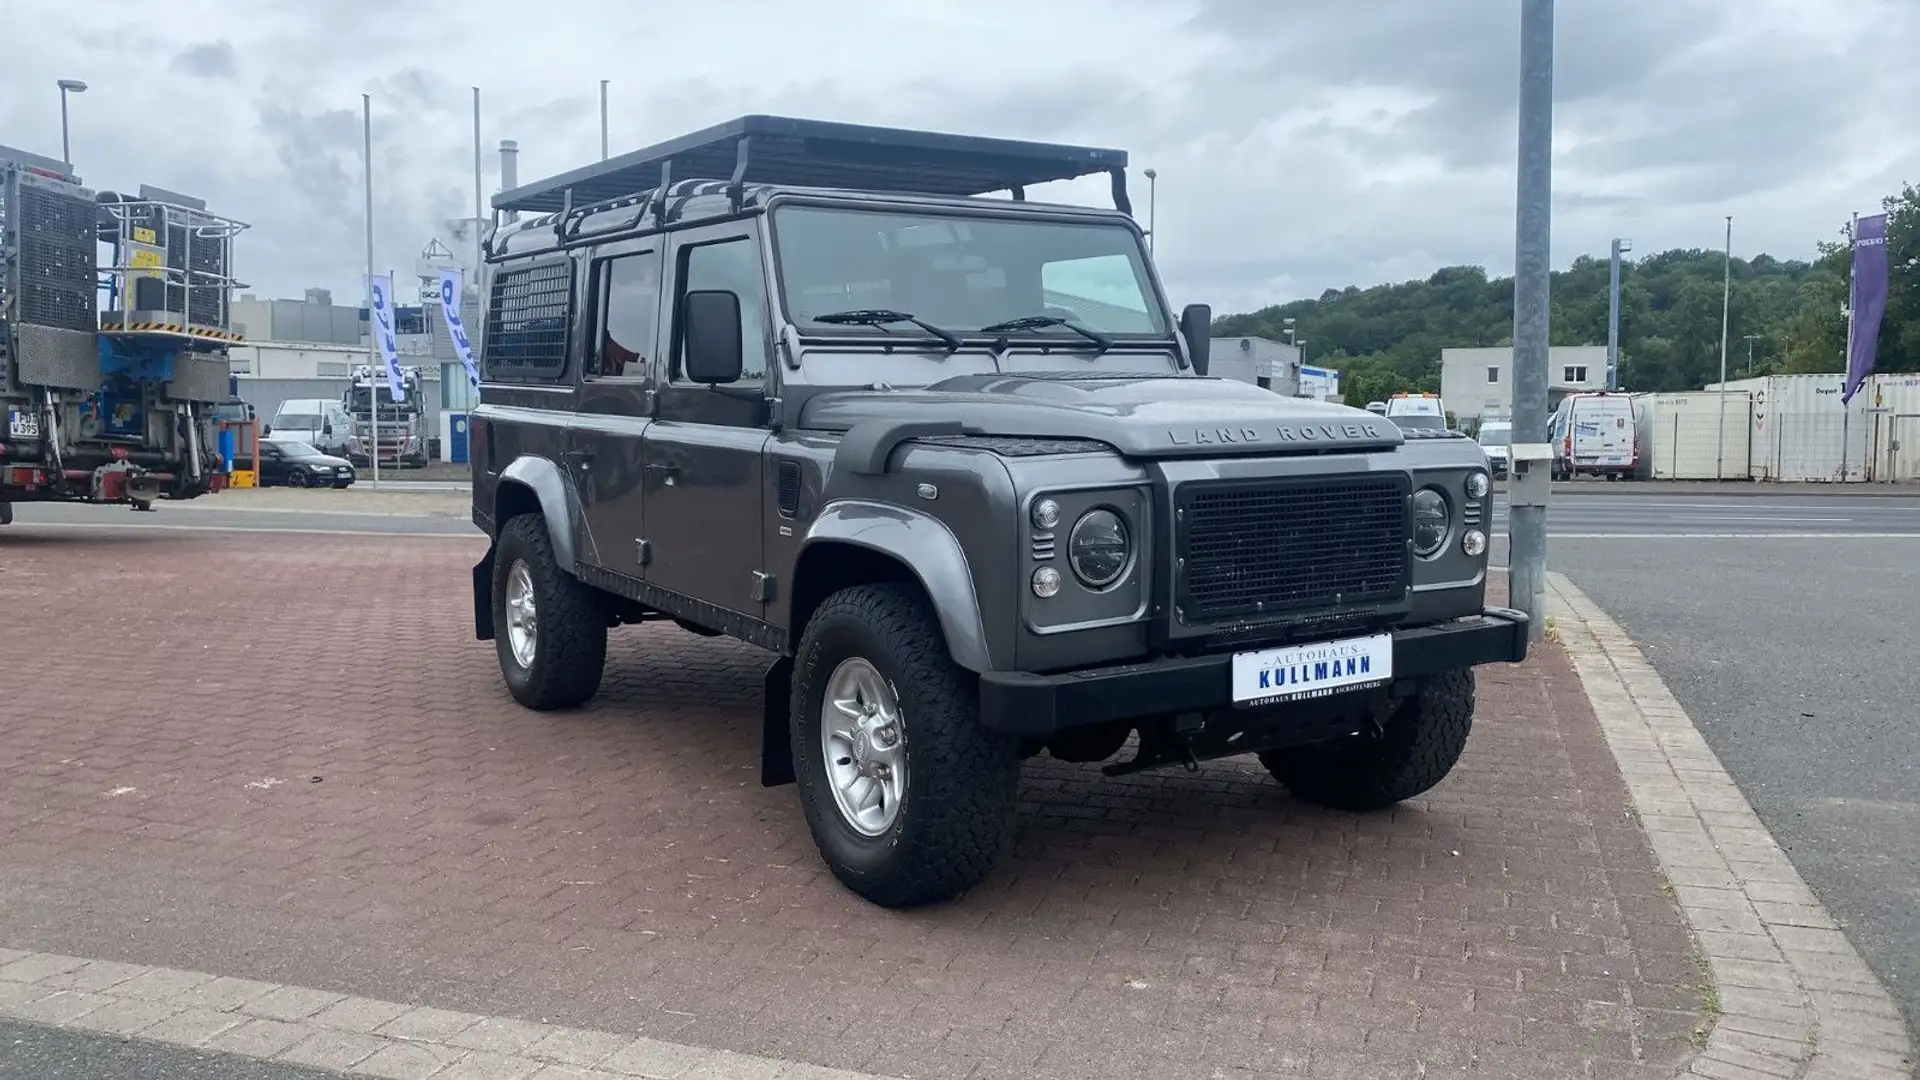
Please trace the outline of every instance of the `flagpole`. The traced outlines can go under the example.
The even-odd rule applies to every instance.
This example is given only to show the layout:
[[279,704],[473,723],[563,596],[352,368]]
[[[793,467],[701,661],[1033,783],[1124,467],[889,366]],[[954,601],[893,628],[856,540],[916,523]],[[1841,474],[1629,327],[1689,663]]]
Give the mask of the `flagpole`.
[[1850,427],[1850,401],[1845,391],[1851,372],[1851,364],[1854,344],[1857,279],[1856,249],[1859,214],[1855,211],[1851,216],[1848,232],[1849,287],[1847,302],[1847,321],[1846,348],[1842,361],[1843,420],[1840,480],[1843,484],[1847,480]]
[[478,288],[481,266],[483,262],[482,234],[483,196],[483,182],[480,89],[477,85],[473,89],[474,178],[474,215],[475,233],[474,238],[475,256],[473,284]]
[[[371,155],[371,95],[363,92],[363,146],[365,202],[366,286],[369,320],[369,373],[381,363],[377,357],[380,347],[373,303],[374,246],[373,173]],[[373,485],[377,491],[380,484],[379,452],[380,444],[378,421],[377,394],[372,387],[370,378],[371,434],[369,455],[373,470]]]
[[1719,410],[1716,480],[1724,480],[1724,444],[1728,342],[1730,319],[1731,244],[1732,215],[1726,215],[1725,265],[1723,289],[1723,313],[1720,349]]

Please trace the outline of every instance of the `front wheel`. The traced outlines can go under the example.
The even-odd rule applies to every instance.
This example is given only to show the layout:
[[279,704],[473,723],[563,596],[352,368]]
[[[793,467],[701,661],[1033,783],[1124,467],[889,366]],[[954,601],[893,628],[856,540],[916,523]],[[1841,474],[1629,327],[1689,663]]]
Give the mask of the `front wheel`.
[[1475,683],[1473,669],[1463,667],[1424,679],[1414,694],[1400,702],[1378,731],[1331,742],[1264,752],[1258,758],[1274,777],[1300,799],[1335,809],[1364,812],[1383,809],[1432,789],[1446,777],[1460,758],[1471,728],[1475,707]]
[[791,747],[803,810],[818,849],[836,877],[855,893],[886,907],[906,907],[951,899],[987,878],[1012,844],[1019,761],[1017,741],[980,725],[976,678],[951,660],[933,608],[917,590],[902,585],[868,585],[845,589],[826,599],[807,623],[797,651],[790,703]]
[[558,565],[543,520],[537,515],[525,514],[512,518],[501,531],[494,558],[492,601],[496,648],[503,676],[514,698],[528,708],[542,711],[577,707],[593,697],[602,681],[608,633],[607,618],[595,592]]

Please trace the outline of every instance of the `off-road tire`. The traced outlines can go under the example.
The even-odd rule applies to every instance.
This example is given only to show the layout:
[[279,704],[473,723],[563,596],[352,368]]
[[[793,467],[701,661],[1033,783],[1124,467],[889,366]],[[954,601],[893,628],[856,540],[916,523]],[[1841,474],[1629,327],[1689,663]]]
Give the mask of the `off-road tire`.
[[[803,811],[819,851],[835,876],[848,888],[876,904],[898,908],[950,900],[987,878],[1012,845],[1020,761],[1017,740],[980,725],[976,677],[952,661],[932,605],[912,586],[885,584],[850,587],[828,597],[810,617],[798,645],[790,699],[791,748]],[[856,655],[867,660],[889,684],[900,705],[902,734],[909,763],[898,816],[885,834],[869,838],[855,831],[842,818],[827,776],[820,738],[821,705],[828,681],[841,662]]]
[[1475,685],[1473,669],[1462,668],[1431,676],[1388,717],[1380,734],[1260,753],[1259,760],[1280,783],[1301,800],[1341,810],[1360,812],[1381,810],[1428,791],[1441,782],[1457,763],[1467,741],[1475,710]]
[[[500,533],[494,558],[491,592],[496,649],[502,674],[513,697],[526,708],[543,711],[579,707],[597,694],[604,672],[608,628],[605,610],[595,592],[558,565],[543,519],[536,514],[523,514],[510,519]],[[533,663],[523,668],[514,657],[507,623],[506,596],[508,577],[514,563],[525,561],[532,581],[538,622]]]

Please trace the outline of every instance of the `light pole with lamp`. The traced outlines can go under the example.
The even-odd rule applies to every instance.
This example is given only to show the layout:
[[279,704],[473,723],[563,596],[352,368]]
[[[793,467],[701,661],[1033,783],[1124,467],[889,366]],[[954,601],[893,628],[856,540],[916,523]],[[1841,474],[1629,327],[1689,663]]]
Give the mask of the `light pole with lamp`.
[[1745,375],[1748,377],[1752,377],[1753,359],[1753,343],[1761,338],[1762,335],[1753,334],[1743,335],[1743,339],[1747,344],[1747,359]]
[[1154,255],[1154,245],[1156,233],[1157,171],[1152,168],[1147,168],[1143,174],[1149,184],[1149,220],[1147,232],[1150,256]]
[[609,155],[608,90],[609,80],[603,79],[599,81],[600,99],[600,124],[601,146],[601,160],[606,160]]
[[84,81],[73,79],[59,79],[57,84],[61,94],[61,126],[63,162],[71,167],[71,161],[68,114],[68,94],[84,92],[89,88]]

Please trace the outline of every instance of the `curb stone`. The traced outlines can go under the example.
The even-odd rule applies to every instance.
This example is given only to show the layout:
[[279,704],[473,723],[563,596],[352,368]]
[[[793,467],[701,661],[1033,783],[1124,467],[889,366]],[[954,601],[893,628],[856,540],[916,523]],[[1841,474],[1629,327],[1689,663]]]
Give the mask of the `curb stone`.
[[1775,1076],[1797,1080],[1910,1080],[1914,1075],[1914,1048],[1897,1005],[1780,848],[1678,702],[1624,631],[1563,575],[1553,572],[1548,578],[1548,604],[1664,873],[1705,957],[1717,1002],[1719,1021],[1686,1075],[1720,1078]]
[[202,973],[0,948],[0,1017],[46,1027],[88,1031],[278,1063],[324,1068],[347,1076],[577,1080],[890,1080],[880,1076],[633,1036],[429,1008]]

